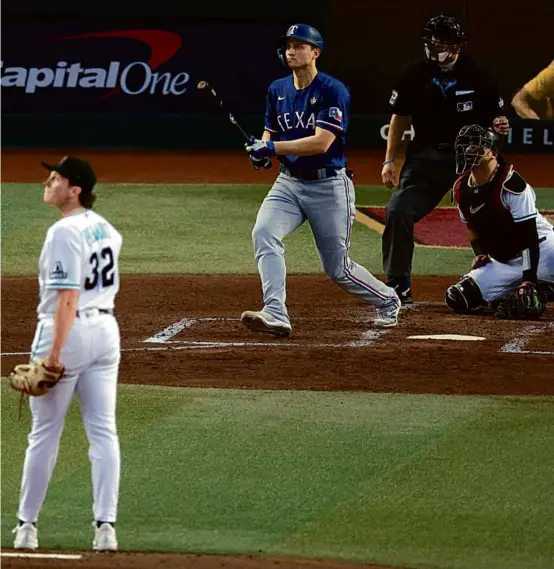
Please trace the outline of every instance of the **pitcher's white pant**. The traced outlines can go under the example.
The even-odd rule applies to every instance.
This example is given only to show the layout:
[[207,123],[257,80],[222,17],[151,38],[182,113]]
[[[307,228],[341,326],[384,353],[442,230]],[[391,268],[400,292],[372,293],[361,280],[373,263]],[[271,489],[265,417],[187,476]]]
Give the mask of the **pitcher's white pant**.
[[260,207],[252,234],[255,255],[262,284],[264,310],[283,322],[290,322],[286,304],[286,270],[283,239],[293,232],[307,220],[310,224],[323,267],[328,276],[349,292],[358,296],[364,301],[379,307],[399,300],[396,292],[374,276],[365,268],[349,258],[349,252],[352,228],[355,216],[355,190],[353,184],[342,169],[336,177],[315,181],[303,181],[280,173]]
[[[30,398],[30,407],[32,415],[32,427],[29,435],[22,477],[18,518],[26,522],[36,522],[44,500],[49,482],[57,459],[60,441],[68,408],[75,392],[78,398],[89,445],[89,455],[92,471],[93,497],[93,516],[96,521],[116,522],[120,474],[120,450],[115,418],[117,381],[120,358],[120,338],[118,325],[114,316],[91,311],[90,316],[82,315],[75,320],[61,354],[61,361],[67,369],[62,380],[44,396]],[[31,359],[46,357],[52,345],[54,319],[50,317],[39,320],[33,343]]]
[[[472,270],[468,274],[478,285],[483,297],[486,302],[491,302],[500,298],[517,287],[521,280],[522,270],[522,258],[519,257],[506,263],[502,263],[492,260],[485,265],[477,269]],[[553,234],[540,244],[540,255],[538,269],[538,280],[554,283],[554,231]]]

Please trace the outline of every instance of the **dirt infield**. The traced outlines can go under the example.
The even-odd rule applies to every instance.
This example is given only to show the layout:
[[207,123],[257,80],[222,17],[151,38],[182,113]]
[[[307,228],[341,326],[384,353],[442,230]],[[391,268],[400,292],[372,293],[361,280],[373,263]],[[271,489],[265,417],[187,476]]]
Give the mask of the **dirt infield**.
[[[117,302],[117,313],[121,328],[123,353],[120,378],[121,383],[253,389],[361,390],[375,392],[465,394],[553,395],[554,336],[554,311],[551,306],[540,323],[497,321],[490,316],[463,317],[449,313],[443,302],[444,289],[456,278],[414,278],[415,307],[402,310],[399,327],[382,331],[372,326],[374,311],[321,275],[292,275],[288,277],[288,301],[294,336],[285,340],[251,334],[238,320],[242,310],[260,308],[261,292],[258,276],[163,275],[159,276],[124,276]],[[76,150],[72,152],[89,158],[97,170],[100,182],[233,182],[237,183],[272,182],[276,170],[254,172],[241,154],[141,151],[126,153]],[[339,564],[332,561],[122,553],[111,555],[86,555],[78,561],[2,558],[3,567],[78,567],[103,569],[107,567],[152,567],[210,569],[321,569],[376,568],[371,565]],[[2,375],[27,358],[36,322],[37,278],[2,278]],[[2,181],[37,182],[45,178],[39,160],[55,160],[72,151],[3,151]],[[351,166],[356,170],[356,182],[378,184],[382,152],[351,152]],[[521,172],[536,186],[554,186],[546,157],[526,155],[516,161]],[[411,339],[413,335],[459,334],[482,338],[474,341]]]
[[2,558],[2,567],[13,569],[67,569],[71,567],[86,569],[128,568],[139,569],[153,569],[157,568],[170,569],[388,569],[384,566],[367,564],[342,563],[325,560],[283,559],[261,558],[248,556],[240,557],[227,557],[202,555],[196,555],[128,553],[106,554],[83,553],[81,559],[77,560],[10,558]]
[[[248,162],[244,151],[186,150],[179,151],[143,150],[118,151],[107,149],[2,149],[2,181],[7,182],[39,182],[45,178],[45,171],[40,165],[41,160],[50,162],[59,160],[62,156],[73,153],[88,159],[95,168],[100,183],[133,182],[140,183],[272,183],[277,173],[276,160],[272,169],[255,171]],[[536,187],[554,187],[554,172],[550,165],[552,154],[515,154],[507,156],[530,184]],[[359,184],[382,184],[380,174],[384,151],[377,149],[353,149],[348,152],[349,167],[354,170],[354,183]]]
[[[551,308],[540,323],[497,321],[491,316],[464,317],[450,313],[442,301],[445,288],[452,282],[446,278],[419,278],[414,280],[415,307],[402,310],[400,326],[383,331],[372,327],[373,309],[345,292],[324,276],[290,276],[288,284],[289,308],[293,326],[293,336],[287,340],[253,334],[241,325],[239,318],[244,309],[259,309],[261,298],[258,276],[128,276],[123,278],[117,308],[121,328],[123,353],[120,382],[179,386],[278,389],[353,390],[380,392],[482,394],[554,394],[554,385],[552,381],[554,314]],[[3,336],[2,350],[3,354],[29,350],[35,326],[35,306],[38,290],[36,279],[4,278],[2,290],[2,329],[10,332]],[[483,337],[480,341],[414,340],[410,336],[451,333]],[[3,356],[2,372],[7,373],[22,356]],[[176,324],[171,333],[165,329]],[[522,351],[547,352],[526,354]]]

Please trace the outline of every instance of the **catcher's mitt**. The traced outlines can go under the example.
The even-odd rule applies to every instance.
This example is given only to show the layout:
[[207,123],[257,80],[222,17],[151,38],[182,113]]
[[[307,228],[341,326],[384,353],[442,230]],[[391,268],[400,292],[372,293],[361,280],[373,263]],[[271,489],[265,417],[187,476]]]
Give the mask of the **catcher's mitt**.
[[53,387],[54,387],[63,376],[65,369],[56,367],[49,367],[45,366],[43,360],[36,360],[35,363],[16,365],[10,376],[10,381],[11,387],[23,394],[37,396],[41,396],[45,394]]
[[522,282],[517,290],[510,292],[501,299],[496,309],[495,314],[496,318],[503,319],[537,319],[541,317],[546,308],[546,304],[536,285],[531,282]]

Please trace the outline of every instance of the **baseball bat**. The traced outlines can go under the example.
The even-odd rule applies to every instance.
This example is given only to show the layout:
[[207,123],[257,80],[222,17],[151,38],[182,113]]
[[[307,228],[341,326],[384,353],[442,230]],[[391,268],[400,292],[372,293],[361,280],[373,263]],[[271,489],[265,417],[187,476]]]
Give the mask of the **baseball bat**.
[[200,90],[208,90],[214,97],[218,102],[220,108],[228,114],[229,119],[231,123],[237,127],[245,139],[246,141],[250,142],[251,138],[244,130],[238,122],[232,113],[227,110],[226,107],[213,88],[208,82],[204,81],[200,81],[196,87]]
[[[219,106],[222,110],[228,114],[228,117],[231,123],[236,126],[243,136],[248,143],[252,142],[251,141],[252,137],[248,135],[242,127],[238,122],[234,116],[226,107],[222,100],[217,94],[214,88],[206,81],[200,81],[197,85],[198,90],[206,90],[210,92],[218,102]],[[267,169],[271,167],[271,161],[267,160],[263,164],[263,168]]]

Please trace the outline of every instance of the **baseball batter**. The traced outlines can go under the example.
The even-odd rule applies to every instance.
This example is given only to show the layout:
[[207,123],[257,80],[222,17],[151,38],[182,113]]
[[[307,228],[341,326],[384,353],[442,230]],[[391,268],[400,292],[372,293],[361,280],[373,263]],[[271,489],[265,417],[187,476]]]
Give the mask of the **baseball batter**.
[[[497,136],[477,124],[462,128],[455,142],[457,173],[461,175],[454,185],[454,196],[458,205],[460,218],[467,226],[475,258],[472,269],[457,283],[446,290],[446,303],[455,312],[470,313],[501,299],[508,293],[517,289],[518,294],[515,298],[526,299],[526,306],[522,306],[517,316],[538,317],[544,309],[537,293],[539,282],[554,283],[554,227],[536,210],[534,190],[497,151]],[[506,317],[505,310],[500,317]]]
[[400,303],[395,291],[373,276],[363,267],[351,260],[348,254],[355,211],[355,193],[351,174],[346,168],[344,149],[349,120],[350,92],[339,80],[317,70],[316,63],[323,50],[323,38],[314,27],[304,24],[296,24],[289,27],[278,52],[282,62],[292,70],[292,74],[271,83],[266,100],[265,127],[261,140],[254,140],[246,147],[251,161],[257,168],[276,154],[280,162],[279,175],[260,207],[252,235],[256,259],[262,283],[264,305],[262,311],[245,311],[240,320],[251,330],[285,337],[291,335],[291,324],[286,305],[284,239],[307,220],[310,224],[320,256],[326,274],[349,292],[357,295],[364,301],[375,305],[377,314],[375,324],[383,327],[396,326]]
[[37,309],[38,323],[31,350],[31,361],[43,360],[48,367],[65,367],[64,377],[44,395],[30,397],[32,421],[24,463],[14,548],[35,550],[38,546],[36,525],[56,461],[66,414],[74,393],[78,397],[89,445],[89,456],[92,467],[94,534],[93,549],[101,551],[113,551],[118,548],[114,526],[116,520],[120,474],[120,449],[116,426],[116,391],[120,358],[120,340],[118,324],[113,314],[115,297],[119,289],[118,260],[122,244],[122,236],[110,223],[91,209],[95,196],[93,190],[97,177],[88,161],[70,155],[55,165],[41,163],[51,172],[44,185],[44,202],[60,210],[62,218],[49,228],[39,261],[40,302]]

